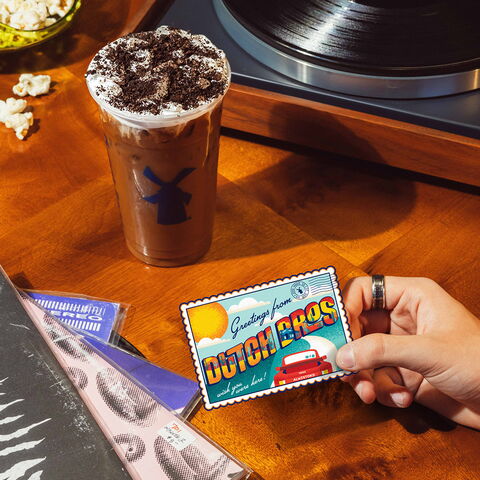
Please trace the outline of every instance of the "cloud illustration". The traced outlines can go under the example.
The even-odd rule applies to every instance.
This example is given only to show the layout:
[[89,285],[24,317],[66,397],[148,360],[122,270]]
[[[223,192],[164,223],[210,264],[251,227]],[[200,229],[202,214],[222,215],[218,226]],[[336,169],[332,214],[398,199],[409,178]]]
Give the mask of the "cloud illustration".
[[224,339],[218,338],[212,339],[207,337],[203,337],[197,344],[198,349],[209,347],[223,343],[231,341],[230,339]]
[[228,313],[235,313],[246,310],[251,309],[258,307],[264,306],[270,304],[270,302],[266,302],[258,301],[253,298],[249,297],[240,300],[240,302],[236,305],[229,306]]
[[275,323],[276,321],[281,319],[285,317],[287,315],[284,315],[281,313],[277,311],[276,311],[273,318],[270,318],[265,321],[264,320],[264,324]]

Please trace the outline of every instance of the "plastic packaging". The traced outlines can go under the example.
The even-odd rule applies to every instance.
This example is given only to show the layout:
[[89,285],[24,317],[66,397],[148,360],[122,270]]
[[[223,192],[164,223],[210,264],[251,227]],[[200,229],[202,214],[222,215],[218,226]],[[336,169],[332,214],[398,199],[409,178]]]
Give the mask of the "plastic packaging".
[[23,307],[16,291],[0,267],[0,359],[0,479],[37,479],[60,480],[73,479],[77,480],[112,479],[127,480],[131,478],[119,457],[112,451],[112,447],[34,323]]
[[201,398],[199,386],[196,382],[156,365],[143,358],[125,351],[121,349],[82,332],[77,332],[83,337],[82,339],[98,350],[121,368],[143,386],[183,418],[187,419],[198,404]]
[[[37,328],[46,343],[77,389],[78,393],[134,480],[191,480],[195,479],[214,480],[236,480],[249,477],[251,470],[228,454],[183,420],[107,358],[94,348],[85,344],[80,336],[43,310],[26,296],[19,297],[31,320],[31,325],[23,325],[28,328]],[[48,477],[53,480],[61,477]],[[36,400],[41,403],[42,398]]]
[[132,306],[126,303],[113,301],[79,294],[62,292],[46,291],[22,289],[42,307],[57,318],[64,324],[91,334],[103,340],[113,344],[118,345],[119,337],[114,333],[121,331],[125,321],[133,316],[134,310]]
[[45,292],[34,290],[23,290],[40,306],[63,323],[73,328],[88,343],[99,350],[122,368],[162,401],[183,418],[188,418],[197,405],[200,399],[200,391],[197,383],[147,361],[139,351],[119,334],[116,329],[121,328],[128,312],[132,312],[132,307],[128,304],[109,301],[83,295],[57,292]]
[[113,302],[83,295],[68,294],[56,292],[43,292],[36,290],[23,290],[40,306],[63,323],[73,328],[88,343],[99,350],[122,368],[183,418],[188,418],[197,405],[200,399],[200,390],[197,383],[182,376],[158,366],[146,360],[139,350],[121,336],[114,328],[121,328],[128,311],[131,312],[131,306],[124,303]]

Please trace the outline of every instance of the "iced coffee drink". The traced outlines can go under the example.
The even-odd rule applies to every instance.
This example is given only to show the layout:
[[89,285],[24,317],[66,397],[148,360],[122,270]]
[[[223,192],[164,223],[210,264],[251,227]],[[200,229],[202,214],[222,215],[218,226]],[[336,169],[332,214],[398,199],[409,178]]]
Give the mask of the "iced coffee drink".
[[162,27],[156,31],[131,34],[116,40],[99,51],[90,64],[86,75],[88,88],[99,105],[108,153],[127,245],[135,256],[146,263],[162,266],[177,266],[194,262],[206,253],[211,243],[215,206],[217,167],[222,99],[229,85],[230,73],[224,53],[203,36],[176,29]]

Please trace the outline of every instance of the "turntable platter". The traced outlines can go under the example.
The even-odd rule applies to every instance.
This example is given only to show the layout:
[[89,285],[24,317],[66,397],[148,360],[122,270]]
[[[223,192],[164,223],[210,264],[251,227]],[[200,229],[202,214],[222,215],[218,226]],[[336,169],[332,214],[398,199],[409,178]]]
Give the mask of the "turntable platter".
[[398,99],[429,98],[454,94],[480,89],[480,0],[341,0],[211,0],[220,22],[234,41],[260,63],[278,73],[314,88],[367,97]]
[[470,70],[480,66],[480,2],[476,0],[386,0],[382,1],[368,0],[222,0],[234,18],[258,38],[280,51],[299,59],[332,69],[369,75],[379,75],[396,77],[434,75]]

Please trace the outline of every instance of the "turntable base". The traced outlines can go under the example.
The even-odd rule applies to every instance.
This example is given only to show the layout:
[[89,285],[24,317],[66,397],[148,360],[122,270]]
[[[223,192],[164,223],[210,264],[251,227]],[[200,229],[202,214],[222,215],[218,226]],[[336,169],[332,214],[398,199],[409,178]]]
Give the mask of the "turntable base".
[[425,174],[473,185],[480,186],[480,141],[476,139],[343,108],[302,99],[241,85],[233,84],[225,99],[222,125],[229,128],[327,151],[346,156],[388,165]]

